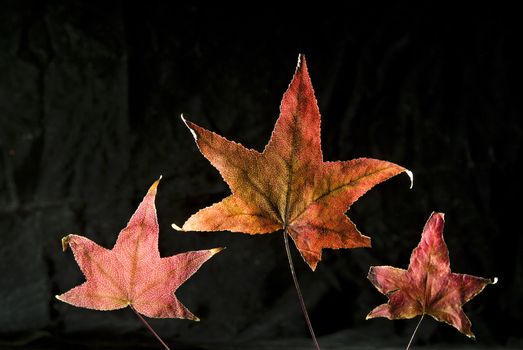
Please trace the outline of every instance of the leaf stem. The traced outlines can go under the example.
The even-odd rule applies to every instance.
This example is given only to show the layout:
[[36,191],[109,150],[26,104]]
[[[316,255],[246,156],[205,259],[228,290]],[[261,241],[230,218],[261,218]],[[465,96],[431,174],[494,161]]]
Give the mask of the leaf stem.
[[308,314],[305,303],[303,298],[298,280],[296,275],[288,241],[288,236],[287,231],[288,230],[284,229],[284,237],[285,247],[292,276],[297,293],[300,304],[302,310],[313,342],[317,350],[321,350],[317,340],[311,323]]
[[422,315],[417,325],[414,330],[409,342],[406,348],[406,350],[409,350],[410,347],[416,333],[423,319],[425,314],[422,314]]
[[167,345],[154,330],[149,324],[142,316],[142,315],[138,313],[136,309],[131,305],[129,305],[131,309],[144,324],[147,328],[157,339],[163,346],[165,349],[166,350],[170,350],[170,349]]

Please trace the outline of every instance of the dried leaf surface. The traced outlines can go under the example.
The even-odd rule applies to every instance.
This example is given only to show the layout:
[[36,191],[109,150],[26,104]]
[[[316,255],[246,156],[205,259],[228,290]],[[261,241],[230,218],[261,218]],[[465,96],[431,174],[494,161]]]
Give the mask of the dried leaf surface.
[[168,257],[160,257],[158,246],[159,227],[154,203],[159,179],[151,187],[127,225],[120,233],[113,249],[107,249],[80,235],[68,235],[62,239],[63,249],[70,247],[79,266],[86,278],[86,282],[56,297],[60,300],[78,307],[100,310],[114,310],[130,306],[143,315],[156,318],[183,318],[198,320],[175,296],[174,292],[210,258],[222,249],[221,248],[187,252]]
[[370,247],[370,238],[361,234],[349,218],[344,214],[357,199],[374,186],[402,172],[412,175],[407,169],[392,163],[375,159],[361,158],[348,161],[324,162],[320,143],[320,114],[303,54],[299,60],[296,71],[280,105],[280,113],[269,142],[262,153],[242,146],[184,119],[185,123],[191,131],[201,152],[219,171],[233,193],[216,204],[201,210],[189,218],[181,228],[186,231],[220,231],[225,230],[250,234],[264,234],[283,229],[290,235],[304,259],[313,270],[321,259],[323,248],[337,249],[342,248]]
[[424,227],[420,243],[412,252],[408,269],[406,270],[388,266],[372,266],[368,274],[368,278],[381,293],[387,295],[389,299],[388,303],[380,305],[374,309],[367,315],[367,319],[378,317],[384,317],[390,319],[409,319],[426,313],[439,321],[447,323],[469,337],[474,338],[471,328],[471,322],[462,310],[463,305],[482,291],[487,284],[496,283],[497,279],[492,280],[465,274],[459,274],[451,272],[447,246],[443,238],[444,214],[440,213],[433,213]]

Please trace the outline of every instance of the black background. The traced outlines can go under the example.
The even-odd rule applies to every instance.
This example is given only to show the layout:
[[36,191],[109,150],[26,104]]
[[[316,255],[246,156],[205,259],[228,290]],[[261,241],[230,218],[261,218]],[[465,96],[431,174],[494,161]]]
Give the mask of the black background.
[[128,347],[153,348],[158,346],[129,309],[101,312],[76,308],[58,301],[53,297],[84,281],[70,251],[61,253],[60,238],[68,233],[80,233],[110,248],[152,182],[162,175],[157,201],[160,224],[160,252],[165,256],[188,250],[225,246],[229,249],[212,259],[177,292],[180,299],[203,320],[199,323],[182,320],[151,320],[152,326],[176,348],[246,348],[250,345],[310,348],[308,336],[289,273],[281,233],[253,237],[234,233],[178,233],[169,228],[172,221],[181,224],[195,211],[224,197],[229,191],[214,168],[203,158],[179,117],[182,112],[192,120],[246,146],[261,150],[271,134],[282,95],[291,79],[299,53],[305,53],[322,115],[322,144],[325,160],[346,160],[362,156],[388,160],[410,168],[416,176],[412,191],[404,174],[376,187],[353,205],[348,214],[363,233],[372,237],[373,249],[327,251],[313,274],[292,247],[307,306],[321,344],[328,348],[404,346],[417,321],[390,321],[383,319],[365,321],[365,314],[385,300],[365,278],[370,265],[392,265],[405,268],[431,211],[446,212],[445,237],[450,250],[452,271],[500,279],[464,307],[478,339],[474,343],[451,327],[426,318],[416,338],[416,345],[491,346],[521,347],[523,271],[520,207],[521,187],[516,165],[521,162],[521,45],[514,8],[470,7],[463,10],[441,4],[397,2],[387,5],[358,1],[342,6],[296,4],[269,8],[251,3],[236,7],[167,4],[163,2],[57,1],[0,1],[0,321],[1,347],[98,348]]

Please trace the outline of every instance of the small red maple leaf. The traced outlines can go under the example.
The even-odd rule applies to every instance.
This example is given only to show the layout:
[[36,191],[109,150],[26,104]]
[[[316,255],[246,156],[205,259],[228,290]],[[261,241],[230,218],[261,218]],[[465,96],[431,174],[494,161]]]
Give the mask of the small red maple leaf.
[[[320,143],[320,115],[304,56],[300,55],[296,71],[280,105],[280,115],[276,123],[269,142],[262,153],[244,147],[182,118],[193,135],[202,154],[216,167],[233,193],[221,201],[201,210],[189,218],[181,228],[185,231],[221,231],[225,230],[250,234],[265,234],[281,229],[292,238],[304,260],[314,270],[321,258],[323,248],[335,249],[344,248],[370,247],[370,238],[361,234],[349,218],[344,214],[355,201],[374,186],[402,172],[406,172],[412,178],[412,173],[399,165],[377,159],[361,158],[348,161],[324,162]],[[174,229],[181,229],[174,224]]]
[[70,246],[79,266],[86,278],[86,282],[56,297],[57,299],[75,306],[98,310],[115,310],[129,306],[137,312],[149,317],[158,318],[182,318],[198,320],[176,297],[174,292],[210,258],[223,248],[187,252],[168,257],[160,257],[158,246],[159,227],[154,203],[159,179],[151,187],[127,225],[119,234],[115,246],[109,250],[82,236],[76,235],[68,235],[62,239],[63,250]]
[[471,322],[462,310],[462,306],[482,291],[487,284],[493,284],[497,282],[497,277],[492,280],[465,274],[451,273],[448,249],[443,238],[444,218],[444,213],[432,213],[423,230],[421,241],[412,253],[408,269],[406,270],[389,266],[374,266],[369,269],[368,278],[375,287],[389,298],[388,303],[377,306],[367,315],[367,319],[378,317],[384,317],[390,319],[409,319],[421,315],[428,314],[438,321],[447,323],[469,337],[474,338],[471,328]]

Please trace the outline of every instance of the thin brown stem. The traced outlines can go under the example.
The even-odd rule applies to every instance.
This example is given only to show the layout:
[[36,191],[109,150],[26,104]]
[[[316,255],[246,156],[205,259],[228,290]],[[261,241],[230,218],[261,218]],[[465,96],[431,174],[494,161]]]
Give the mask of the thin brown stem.
[[295,288],[297,292],[302,311],[304,315],[312,340],[317,350],[320,350],[320,347],[316,338],[306,307],[301,291],[294,267],[289,245],[288,238],[287,230],[285,228],[284,233],[284,237],[285,247],[292,276],[294,282]]
[[425,314],[422,314],[422,315],[418,323],[415,328],[408,344],[406,348],[406,350],[409,350],[410,347],[416,333],[423,319]]
[[136,309],[131,305],[129,305],[131,309],[144,324],[147,328],[156,338],[163,346],[165,349],[166,350],[170,350],[170,349],[167,345],[154,330],[149,324],[142,316],[142,315],[138,313]]

